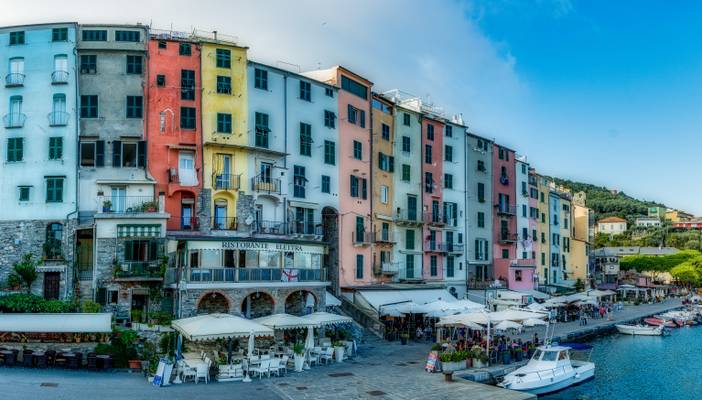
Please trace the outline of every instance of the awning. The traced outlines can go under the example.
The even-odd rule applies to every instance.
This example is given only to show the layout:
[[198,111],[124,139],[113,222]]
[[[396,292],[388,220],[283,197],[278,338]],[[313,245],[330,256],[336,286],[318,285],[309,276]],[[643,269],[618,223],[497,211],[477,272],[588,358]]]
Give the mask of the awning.
[[443,317],[436,324],[437,327],[462,327],[474,330],[482,330],[483,327],[466,316],[466,314],[457,314],[459,315],[454,315]]
[[161,224],[149,224],[147,225],[117,225],[117,237],[123,238],[124,237],[136,237],[157,238],[161,236]]
[[313,326],[318,327],[332,325],[345,324],[352,323],[353,319],[349,317],[330,313],[324,312],[316,312],[311,314],[303,316],[301,318],[310,322]]
[[535,290],[515,290],[518,292],[529,295],[536,299],[543,300],[549,299],[551,297],[549,294],[545,293]]
[[460,319],[482,325],[487,325],[488,321],[493,324],[505,321],[521,322],[530,319],[542,319],[547,316],[544,314],[509,309],[507,310],[492,312],[475,312],[445,317],[440,319],[441,322],[447,321],[451,321],[456,319]]
[[412,302],[419,305],[423,305],[429,303],[439,300],[443,300],[447,302],[455,302],[456,298],[449,292],[445,289],[405,289],[407,290],[399,289],[392,290],[360,290],[356,292],[356,295],[361,297],[369,306],[373,308],[376,312],[392,305]]
[[587,291],[588,296],[599,298],[603,297],[608,296],[616,295],[616,292],[609,290],[603,290],[593,289],[595,290],[591,290]]
[[20,313],[0,313],[0,332],[18,332],[59,333],[88,333],[111,332],[112,330],[111,323],[112,313]]
[[326,290],[325,295],[325,302],[327,307],[332,306],[341,306],[341,301],[332,294]]
[[260,324],[276,330],[284,330],[305,328],[314,325],[309,321],[296,316],[284,313],[280,313],[254,319],[254,321]]
[[273,329],[251,320],[228,314],[208,314],[172,321],[172,327],[179,332],[187,339],[193,341],[206,341],[219,339],[247,337],[251,335],[256,336],[273,336]]

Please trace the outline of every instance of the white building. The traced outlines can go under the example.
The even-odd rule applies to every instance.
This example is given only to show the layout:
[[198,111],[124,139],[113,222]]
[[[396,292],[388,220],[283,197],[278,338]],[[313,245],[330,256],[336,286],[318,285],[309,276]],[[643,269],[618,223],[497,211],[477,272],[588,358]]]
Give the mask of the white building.
[[516,169],[515,174],[516,180],[517,230],[518,235],[517,248],[517,260],[531,260],[533,265],[534,256],[533,251],[533,243],[534,241],[533,234],[530,229],[529,218],[529,189],[528,185],[529,175],[529,165],[526,161],[526,157],[522,156],[516,159]]
[[635,220],[636,227],[659,227],[661,224],[660,218],[656,217],[640,217]]
[[612,235],[616,235],[624,233],[627,229],[627,224],[626,220],[618,217],[607,217],[597,221],[597,233]]

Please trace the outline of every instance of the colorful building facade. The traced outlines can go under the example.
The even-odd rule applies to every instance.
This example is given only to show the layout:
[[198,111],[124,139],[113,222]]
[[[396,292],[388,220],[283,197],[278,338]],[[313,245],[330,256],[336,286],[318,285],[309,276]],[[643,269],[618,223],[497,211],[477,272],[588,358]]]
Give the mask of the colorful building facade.
[[495,244],[493,248],[493,261],[495,278],[507,284],[512,272],[511,268],[516,257],[518,236],[517,231],[516,183],[515,174],[516,168],[515,151],[497,144],[493,144],[493,157],[492,161],[493,175],[493,240]]

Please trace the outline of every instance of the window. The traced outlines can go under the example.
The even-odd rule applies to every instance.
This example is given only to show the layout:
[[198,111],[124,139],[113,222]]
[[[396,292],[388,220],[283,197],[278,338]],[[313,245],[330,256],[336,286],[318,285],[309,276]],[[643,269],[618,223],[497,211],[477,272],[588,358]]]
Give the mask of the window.
[[61,160],[63,153],[63,137],[49,137],[49,160]]
[[384,185],[381,185],[380,188],[380,202],[383,204],[387,204],[388,202],[388,196],[389,190],[388,186]]
[[332,88],[327,88],[329,87],[325,88],[325,95],[329,97],[334,97],[334,92]]
[[402,167],[402,181],[404,181],[409,182],[411,178],[411,166],[407,164],[403,164]]
[[115,33],[115,40],[119,42],[139,42],[140,40],[140,32],[138,31],[132,31],[116,30]]
[[191,51],[191,44],[187,43],[180,43],[179,48],[179,55],[184,56],[189,56],[192,54]]
[[321,189],[322,193],[330,193],[330,176],[324,175],[322,175],[321,180]]
[[231,94],[232,92],[231,81],[231,77],[225,76],[217,76],[216,79],[216,92],[219,94]]
[[446,262],[447,260],[447,277],[449,278],[453,278],[455,273],[454,268],[455,270],[454,261],[454,257],[452,256],[448,256]]
[[331,128],[335,128],[335,121],[336,117],[335,113],[331,111],[325,110],[324,113],[324,126],[327,127]]
[[63,189],[64,177],[46,177],[46,203],[58,203],[63,201]]
[[478,212],[477,215],[477,226],[480,228],[484,228],[485,226],[485,213],[483,212]]
[[164,40],[159,40],[158,43],[158,48],[161,49],[167,49],[167,42]]
[[350,196],[353,197],[359,197],[359,179],[355,175],[351,175],[350,178]]
[[427,127],[427,139],[433,141],[434,139],[434,126],[430,124],[428,124]]
[[406,136],[403,136],[402,139],[402,151],[405,152],[409,153],[411,150],[411,141],[410,137]]
[[181,70],[181,100],[195,100],[195,72],[192,70]]
[[180,125],[181,129],[196,129],[196,109],[193,107],[180,107]]
[[345,76],[341,76],[341,88],[354,94],[357,96],[367,100],[368,97],[367,92],[368,90],[366,86],[351,79]]
[[363,199],[367,199],[367,180],[364,178],[359,178],[354,175],[350,175],[350,193],[351,197],[361,198]]
[[379,152],[378,162],[378,166],[380,170],[388,172],[394,172],[394,157],[383,154],[385,153]]
[[405,249],[409,250],[413,250],[415,247],[415,231],[410,229],[409,229],[405,231]]
[[294,185],[294,194],[293,192],[294,197],[305,198],[305,188],[307,180],[305,176],[305,167],[296,165],[294,167],[293,183]]
[[347,111],[348,117],[347,119],[349,123],[358,125],[363,128],[365,128],[365,111],[356,108],[349,104],[347,107]]
[[452,137],[452,126],[446,125],[445,128],[445,136],[448,137]]
[[526,218],[527,216],[527,206],[523,204],[522,207],[522,217]]
[[520,282],[522,281],[522,271],[520,270],[515,270],[515,281]]
[[500,147],[499,149],[498,147],[498,157],[500,160],[504,160],[504,149]]
[[389,125],[383,123],[381,126],[381,136],[383,140],[389,141],[390,139],[390,129]]
[[311,85],[309,82],[301,81],[299,83],[299,95],[300,99],[307,101],[311,101]]
[[412,254],[407,254],[406,257],[406,278],[409,279],[413,279],[414,277],[414,255]]
[[356,279],[363,279],[363,274],[364,266],[363,268],[364,260],[364,256],[361,254],[357,254],[356,257]]
[[425,163],[428,164],[432,164],[432,146],[428,144],[426,144],[425,147]]
[[96,61],[97,55],[80,55],[80,72],[84,74],[95,74],[97,69],[96,66]]
[[80,142],[80,165],[87,167],[92,167],[96,166],[96,142]]
[[16,31],[14,32],[10,32],[9,37],[9,44],[12,45],[16,45],[25,44],[25,32],[23,31]]
[[354,140],[353,143],[353,154],[354,158],[358,160],[362,160],[362,143]]
[[545,260],[545,253],[542,252],[541,255],[541,265],[546,265]]
[[501,254],[501,258],[504,259],[509,259],[509,249],[502,249]]
[[487,261],[489,256],[488,255],[488,248],[489,244],[487,240],[483,239],[475,239],[474,245],[475,257],[476,260],[480,260]]
[[478,201],[482,203],[485,202],[485,187],[484,183],[480,182],[478,182],[477,185],[477,193]]
[[98,118],[98,95],[81,95],[80,106],[80,118]]
[[268,71],[263,69],[255,68],[254,73],[254,86],[255,88],[264,90],[268,90]]
[[255,146],[260,147],[268,148],[269,144],[269,116],[268,114],[256,112],[255,115]]
[[438,270],[437,266],[438,260],[436,255],[431,255],[430,258],[430,275],[433,276],[437,276],[438,274]]
[[26,202],[30,200],[30,187],[28,186],[19,186],[18,189],[18,200],[21,202]]
[[444,174],[444,187],[447,189],[453,189],[453,175],[449,174]]
[[217,113],[217,133],[232,133],[232,115],[228,113]]
[[[522,229],[522,240],[528,240],[528,228],[524,227]],[[524,258],[526,258],[525,256]]]
[[411,125],[410,120],[410,114],[406,113],[403,113],[403,125],[408,126],[410,126]]
[[23,161],[23,138],[9,138],[7,144],[8,142],[7,153],[7,162],[19,162]]
[[444,156],[445,156],[444,160],[450,162],[454,161],[453,160],[453,147],[449,145],[445,145],[444,148]]
[[62,257],[61,251],[63,235],[63,225],[59,223],[49,223],[47,226],[46,231],[44,247],[44,256],[48,259],[56,260]]
[[334,165],[335,165],[335,142],[325,140],[324,145],[324,160],[325,164]]
[[433,174],[430,172],[425,172],[425,192],[428,193],[433,193],[433,189],[434,185],[433,180]]
[[142,74],[143,60],[141,56],[127,55],[126,74]]
[[230,50],[226,49],[216,49],[216,67],[220,68],[224,68],[228,69],[231,68],[231,54]]
[[143,114],[143,96],[127,96],[127,111],[126,118],[142,118]]
[[311,134],[311,125],[306,123],[300,123],[300,155],[307,156],[311,156],[312,137]]
[[106,41],[107,39],[107,30],[83,30],[82,33],[82,40],[85,41]]
[[156,77],[156,85],[159,87],[165,87],[166,83],[166,76],[161,74],[158,74]]
[[478,160],[477,163],[477,170],[483,172],[487,171],[486,170],[485,164],[483,160]]
[[52,31],[52,41],[54,42],[63,41],[67,41],[68,39],[68,28],[53,28]]

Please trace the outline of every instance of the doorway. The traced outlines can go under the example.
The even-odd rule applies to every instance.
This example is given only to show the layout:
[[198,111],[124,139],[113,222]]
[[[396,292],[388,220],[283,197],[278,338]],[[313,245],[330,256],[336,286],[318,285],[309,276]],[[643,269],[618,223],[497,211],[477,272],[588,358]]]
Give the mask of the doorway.
[[43,295],[46,300],[58,300],[60,292],[60,272],[45,272],[44,274]]

